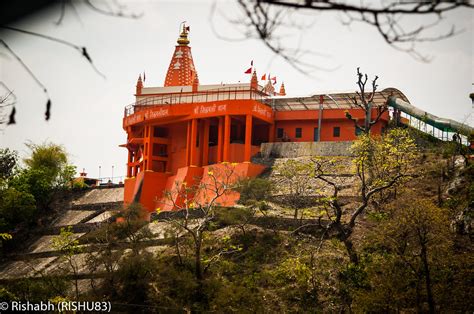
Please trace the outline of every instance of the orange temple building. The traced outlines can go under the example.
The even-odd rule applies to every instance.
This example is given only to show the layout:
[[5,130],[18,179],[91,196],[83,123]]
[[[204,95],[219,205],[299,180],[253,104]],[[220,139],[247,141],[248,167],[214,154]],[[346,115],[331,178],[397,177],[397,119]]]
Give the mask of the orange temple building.
[[[125,108],[123,127],[127,134],[127,143],[120,146],[128,148],[127,177],[125,181],[125,203],[139,202],[151,213],[158,207],[162,210],[172,210],[176,208],[164,200],[164,191],[169,191],[183,183],[190,185],[197,184],[196,180],[205,180],[210,167],[215,168],[231,163],[239,177],[255,177],[265,169],[263,165],[252,163],[252,157],[260,151],[260,144],[267,142],[349,141],[356,139],[357,133],[353,122],[346,117],[347,112],[364,123],[365,112],[352,104],[351,99],[356,93],[321,94],[308,97],[287,97],[284,85],[275,93],[271,81],[260,85],[254,70],[249,83],[201,85],[194,64],[188,39],[189,27],[183,26],[166,75],[163,87],[145,87],[140,75],[136,87],[136,101]],[[396,93],[405,98],[397,89],[388,89],[378,93],[374,100],[376,104],[385,103],[387,95]],[[386,111],[372,129],[372,133],[381,133],[388,122],[389,116]],[[220,203],[226,206],[234,205],[239,197],[238,192]],[[372,110],[375,117],[377,108]]]

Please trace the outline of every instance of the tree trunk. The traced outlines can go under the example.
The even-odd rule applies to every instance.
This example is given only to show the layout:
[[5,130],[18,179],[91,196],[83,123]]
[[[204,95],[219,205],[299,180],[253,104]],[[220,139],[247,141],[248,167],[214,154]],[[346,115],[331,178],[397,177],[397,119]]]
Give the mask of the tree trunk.
[[195,275],[197,280],[200,281],[202,280],[202,273],[201,256],[201,252],[202,238],[200,234],[196,239],[195,248]]
[[298,208],[295,208],[294,211],[294,220],[297,220],[298,218]]
[[180,250],[179,245],[179,234],[176,234],[175,239],[175,245],[176,251],[178,258],[179,265],[183,265],[183,263]]
[[356,265],[360,262],[359,261],[358,256],[353,247],[353,245],[352,241],[347,238],[343,239],[343,241],[345,246],[351,262]]
[[435,313],[435,306],[432,291],[430,273],[428,260],[427,253],[426,244],[422,242],[421,251],[421,256],[424,269],[425,279],[427,294],[429,309],[429,313]]

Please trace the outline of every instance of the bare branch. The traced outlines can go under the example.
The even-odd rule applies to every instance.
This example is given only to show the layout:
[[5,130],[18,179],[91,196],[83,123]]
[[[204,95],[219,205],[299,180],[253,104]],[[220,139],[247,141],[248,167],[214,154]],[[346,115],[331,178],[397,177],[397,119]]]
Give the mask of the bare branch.
[[[245,37],[255,37],[261,40],[271,51],[280,56],[293,67],[302,73],[307,74],[315,70],[328,70],[302,61],[300,56],[295,56],[299,53],[283,47],[277,33],[283,27],[290,27],[298,25],[286,11],[291,12],[297,11],[308,12],[341,12],[347,19],[341,23],[348,26],[353,22],[358,22],[366,24],[376,29],[386,43],[396,49],[407,53],[419,61],[428,62],[431,58],[416,51],[414,44],[419,42],[438,41],[453,36],[458,33],[454,25],[440,35],[434,36],[427,36],[427,31],[440,24],[444,13],[460,8],[474,8],[474,3],[468,0],[452,1],[433,1],[413,3],[400,1],[370,2],[361,2],[330,0],[308,0],[304,1],[292,0],[237,0],[246,18],[234,20],[233,23],[244,27]],[[406,16],[435,16],[435,22],[405,29],[402,17]]]
[[[125,13],[124,11],[125,5],[117,3],[116,2],[117,9],[112,8],[110,7],[106,10],[98,6],[91,0],[85,0],[85,2],[90,8],[99,13],[105,15],[116,17],[135,19],[137,19],[143,16],[143,12],[139,14],[130,13]],[[104,3],[108,5],[108,3],[103,1],[99,3]]]

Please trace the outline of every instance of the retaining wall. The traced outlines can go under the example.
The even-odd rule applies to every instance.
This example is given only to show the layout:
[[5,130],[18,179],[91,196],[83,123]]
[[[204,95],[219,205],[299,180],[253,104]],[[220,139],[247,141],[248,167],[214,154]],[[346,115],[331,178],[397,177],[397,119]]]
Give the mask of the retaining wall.
[[261,154],[263,158],[267,158],[271,157],[278,158],[292,158],[304,156],[351,156],[350,148],[353,143],[352,141],[328,141],[326,142],[288,142],[266,143],[261,143]]

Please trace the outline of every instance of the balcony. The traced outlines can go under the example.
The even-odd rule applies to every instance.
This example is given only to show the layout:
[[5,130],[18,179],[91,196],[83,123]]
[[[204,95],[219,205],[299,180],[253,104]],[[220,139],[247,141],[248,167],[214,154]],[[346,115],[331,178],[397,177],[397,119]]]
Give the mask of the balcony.
[[133,103],[126,106],[124,112],[124,117],[127,117],[137,112],[157,106],[164,106],[184,104],[203,103],[216,101],[235,100],[243,100],[247,99],[252,100],[256,100],[267,105],[269,102],[269,96],[262,92],[255,89],[243,89],[240,87],[225,87],[227,88],[212,89],[203,91],[191,92],[169,93],[161,95],[143,96],[144,98],[138,100]]

